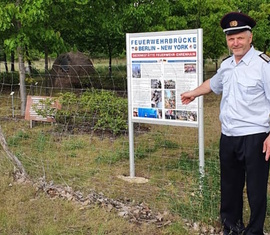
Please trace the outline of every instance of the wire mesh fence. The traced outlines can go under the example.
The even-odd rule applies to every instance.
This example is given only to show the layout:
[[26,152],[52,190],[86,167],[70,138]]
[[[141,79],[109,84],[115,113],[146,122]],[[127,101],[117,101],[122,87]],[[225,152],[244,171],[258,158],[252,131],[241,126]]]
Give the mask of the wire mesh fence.
[[[61,65],[46,73],[41,73],[33,66],[32,71],[26,74],[26,85],[27,95],[37,96],[62,97],[62,109],[56,118],[56,122],[29,121],[20,115],[20,102],[19,77],[17,72],[8,73],[4,72],[4,63],[0,63],[1,68],[0,87],[0,98],[1,102],[0,111],[1,127],[9,148],[21,162],[30,178],[36,183],[41,179],[54,184],[67,186],[84,194],[94,191],[113,199],[127,201],[144,202],[154,211],[180,218],[193,228],[195,223],[204,224],[205,234],[219,234],[221,227],[219,220],[219,148],[220,124],[218,119],[220,97],[213,94],[208,95],[204,99],[205,167],[205,175],[202,179],[199,170],[198,128],[136,123],[134,127],[135,136],[134,144],[135,166],[135,176],[147,179],[148,183],[129,183],[122,178],[129,176],[129,145],[127,119],[127,86],[125,65],[117,65],[112,68],[112,72],[109,76],[107,71],[96,69],[89,72],[88,68],[81,66],[66,66]],[[5,174],[13,169],[13,165],[6,157],[6,152],[0,151],[0,175]],[[270,232],[270,211],[268,208],[266,222],[266,230]],[[248,207],[246,203],[244,216],[246,222],[249,216]],[[209,77],[212,72],[205,73],[205,78]]]

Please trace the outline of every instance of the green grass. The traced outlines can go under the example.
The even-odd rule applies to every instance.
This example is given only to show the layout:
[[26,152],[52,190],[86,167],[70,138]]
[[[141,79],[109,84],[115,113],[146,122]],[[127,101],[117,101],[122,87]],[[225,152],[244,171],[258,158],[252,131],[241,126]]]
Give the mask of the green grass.
[[[212,156],[211,161],[206,161],[206,176],[203,182],[203,191],[199,191],[200,183],[200,176],[198,172],[197,150],[182,146],[190,144],[180,142],[176,139],[168,139],[172,135],[176,136],[180,130],[186,135],[191,133],[190,128],[169,128],[167,137],[163,138],[157,134],[163,131],[165,127],[153,126],[151,131],[139,136],[135,149],[136,167],[136,175],[149,178],[150,182],[146,185],[130,185],[116,178],[119,175],[129,175],[128,143],[127,137],[118,137],[114,139],[107,137],[100,138],[94,135],[89,139],[89,134],[71,135],[54,133],[54,127],[49,125],[37,126],[33,129],[25,128],[26,123],[22,120],[16,124],[16,130],[10,131],[7,123],[3,124],[7,138],[13,140],[9,146],[23,164],[32,179],[37,179],[45,174],[47,182],[52,180],[57,184],[67,185],[86,194],[89,189],[94,189],[98,192],[103,192],[107,197],[116,198],[129,198],[137,202],[146,201],[153,210],[162,212],[167,210],[175,226],[158,229],[154,226],[148,226],[139,234],[147,234],[149,228],[153,229],[151,234],[182,234],[172,228],[180,226],[182,219],[186,219],[190,221],[199,221],[209,224],[217,223],[219,199],[218,190],[218,173],[217,156]],[[40,193],[36,194],[34,187],[28,186],[15,185],[10,188],[6,187],[4,197],[12,198],[11,194],[7,194],[6,190],[26,190],[19,193],[23,198],[13,192],[13,199],[18,201],[11,203],[7,203],[6,207],[15,206],[14,210],[23,210],[20,201],[24,201],[23,205],[30,209],[26,216],[16,218],[10,217],[16,211],[8,213],[3,209],[0,222],[1,228],[5,228],[3,232],[7,231],[11,234],[17,232],[16,227],[22,227],[19,221],[25,221],[20,234],[42,234],[42,230],[46,234],[87,234],[87,225],[77,225],[75,218],[80,218],[80,211],[76,212],[74,217],[68,212],[77,205],[72,205],[68,202],[62,202],[60,198],[57,205]],[[52,218],[53,212],[44,210],[41,216],[37,208],[52,203],[51,211],[54,207],[63,214],[63,221],[59,220],[55,226]],[[97,229],[97,234],[104,234],[108,232],[105,225]],[[120,223],[116,215],[108,212],[108,217],[113,216],[114,223]],[[43,221],[47,223],[37,223],[35,216],[40,217],[44,216]],[[69,224],[68,229],[64,230],[65,222]],[[38,205],[31,204],[30,201],[37,201]],[[116,234],[119,232],[114,230],[108,234]],[[182,224],[183,234],[187,234]],[[91,215],[94,211],[86,211]],[[10,224],[10,219],[15,222]],[[184,152],[181,148],[188,150]],[[11,178],[6,179],[11,182]]]
[[44,193],[36,191],[34,186],[27,184],[14,184],[10,178],[1,174],[1,179],[0,200],[1,204],[0,211],[0,235],[12,235],[16,234],[21,235],[29,234],[30,235],[44,235],[67,234],[73,235],[76,234],[113,234],[161,234],[153,225],[145,226],[136,226],[121,218],[114,213],[108,213],[105,209],[95,206],[88,208],[83,208],[72,202],[59,199],[50,200]]
[[[124,197],[137,202],[146,202],[153,210],[158,212],[169,211],[169,216],[174,225],[162,228],[152,225],[138,226],[120,218],[115,213],[108,213],[101,216],[108,216],[117,226],[108,231],[109,225],[101,223],[108,218],[99,217],[101,225],[95,224],[96,234],[123,234],[126,226],[127,231],[132,227],[131,232],[124,234],[187,234],[186,230],[180,217],[189,219],[183,210],[180,214],[172,205],[176,202],[182,206],[186,204],[185,198],[189,197],[190,188],[198,187],[195,174],[191,172],[197,172],[197,166],[196,157],[189,152],[182,154],[181,145],[177,139],[171,139],[171,134],[175,135],[179,130],[174,130],[175,134],[171,132],[174,128],[170,129],[170,134],[165,139],[159,134],[152,133],[163,133],[164,127],[153,126],[151,131],[140,135],[135,149],[136,167],[136,175],[151,179],[149,184],[131,185],[116,178],[119,175],[129,175],[129,164],[128,139],[125,135],[112,138],[106,135],[102,137],[94,134],[90,138],[88,133],[82,133],[75,135],[56,132],[54,127],[48,124],[38,125],[30,129],[27,122],[20,120],[15,123],[9,121],[0,123],[2,127],[11,149],[21,161],[32,179],[36,180],[45,175],[47,182],[53,180],[55,184],[67,185],[86,194],[90,189],[94,189],[98,192],[102,192],[108,197],[120,199]],[[75,218],[81,218],[79,207],[69,202],[63,202],[59,199],[51,201],[44,194],[35,192],[35,188],[30,185],[14,185],[10,187],[5,187],[0,197],[4,202],[0,216],[0,225],[3,234],[87,234],[89,226],[89,220],[84,220],[85,224],[78,224],[69,212],[71,206],[75,211]],[[62,213],[63,220],[58,219],[55,226],[53,208]],[[11,177],[5,177],[5,185],[13,184]],[[91,209],[83,213],[94,216],[96,212]],[[18,210],[27,211],[27,215],[21,215]],[[1,162],[0,169],[7,169]],[[9,202],[8,198],[12,198],[17,202]],[[120,232],[120,223],[125,224]],[[184,200],[177,201],[180,195]],[[6,173],[12,172],[12,166]],[[194,183],[185,185],[185,181]],[[179,180],[184,184],[179,187]],[[190,133],[190,128],[184,131]],[[45,221],[39,224],[37,220]],[[8,207],[14,211],[9,212]],[[43,205],[47,210],[42,210]],[[196,207],[190,209],[195,211]],[[41,218],[36,220],[35,216]],[[14,190],[19,193],[12,192]],[[14,223],[10,223],[11,219]]]
[[[19,117],[19,99],[15,100],[15,111],[16,117],[12,119],[10,111],[11,103],[8,91],[0,93],[0,109],[1,125],[10,149],[19,159],[34,182],[44,176],[47,182],[52,181],[56,184],[68,186],[85,194],[92,190],[103,193],[106,197],[118,200],[128,200],[138,203],[144,202],[155,212],[166,213],[165,219],[172,221],[170,226],[161,227],[151,224],[139,224],[132,223],[120,217],[114,211],[108,212],[104,208],[95,206],[84,208],[73,202],[60,199],[51,199],[43,192],[37,191],[33,184],[15,184],[12,178],[13,166],[4,153],[0,151],[0,234],[53,234],[138,234],[173,235],[192,234],[192,230],[186,227],[186,223],[200,222],[206,226],[220,227],[218,216],[219,210],[219,169],[218,148],[220,125],[218,120],[219,108],[219,98],[213,95],[208,95],[205,99],[204,121],[205,125],[205,177],[202,179],[199,173],[198,149],[197,136],[199,131],[195,128],[141,124],[136,128],[134,146],[136,176],[148,178],[149,182],[145,184],[134,184],[118,179],[119,174],[129,176],[129,140],[127,134],[115,136],[108,132],[99,130],[83,132],[81,127],[67,132],[65,126],[46,123],[36,123],[33,129],[29,128],[29,122]],[[266,230],[270,231],[270,209],[267,210]],[[248,220],[248,206],[245,205],[245,221]]]

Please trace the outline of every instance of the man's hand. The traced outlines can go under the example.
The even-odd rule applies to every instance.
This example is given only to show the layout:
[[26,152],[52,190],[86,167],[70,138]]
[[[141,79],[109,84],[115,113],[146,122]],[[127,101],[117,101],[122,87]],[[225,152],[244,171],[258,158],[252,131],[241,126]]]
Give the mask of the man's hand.
[[268,161],[270,157],[270,134],[265,140],[263,144],[263,153],[265,153],[265,160]]
[[185,92],[181,94],[181,98],[182,104],[188,104],[193,101],[196,97],[207,94],[211,92],[210,81],[210,79],[209,79],[204,82],[198,87],[195,89],[194,90]]
[[195,95],[194,97],[191,91],[188,92],[184,92],[186,93],[181,94],[181,98],[182,104],[188,104],[194,100],[195,99]]

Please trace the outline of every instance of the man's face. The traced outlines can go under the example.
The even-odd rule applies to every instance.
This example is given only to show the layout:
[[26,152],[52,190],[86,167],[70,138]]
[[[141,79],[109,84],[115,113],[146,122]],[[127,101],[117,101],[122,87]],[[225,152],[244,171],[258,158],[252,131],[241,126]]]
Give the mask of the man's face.
[[252,33],[249,31],[245,31],[236,34],[230,35],[226,35],[227,44],[229,48],[233,53],[236,59],[237,58],[239,60],[247,53],[250,48],[250,47],[252,40]]

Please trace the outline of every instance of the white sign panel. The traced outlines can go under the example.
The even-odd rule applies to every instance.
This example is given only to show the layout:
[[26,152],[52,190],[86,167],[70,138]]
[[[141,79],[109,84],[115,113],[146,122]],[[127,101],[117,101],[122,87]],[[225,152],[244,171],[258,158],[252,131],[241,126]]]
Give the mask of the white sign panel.
[[127,63],[128,83],[129,105],[129,114],[132,122],[139,122],[172,125],[180,125],[197,127],[200,113],[199,110],[199,99],[196,99],[188,105],[183,105],[181,102],[180,94],[186,91],[196,88],[202,81],[202,36],[202,29],[194,30],[174,31],[147,33],[127,34],[126,43],[127,41]]

